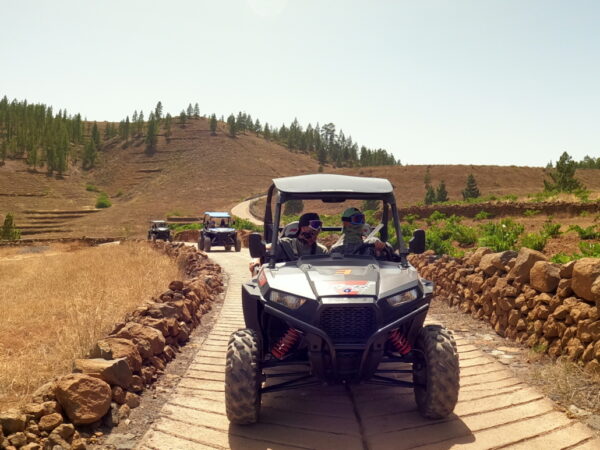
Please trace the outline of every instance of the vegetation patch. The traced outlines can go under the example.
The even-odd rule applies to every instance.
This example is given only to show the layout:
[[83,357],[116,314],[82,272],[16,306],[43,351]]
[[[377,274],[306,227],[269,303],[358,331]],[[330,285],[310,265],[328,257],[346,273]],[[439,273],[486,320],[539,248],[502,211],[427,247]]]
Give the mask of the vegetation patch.
[[107,208],[113,205],[108,196],[106,193],[100,193],[100,194],[97,198],[95,206],[97,207],[95,208]]

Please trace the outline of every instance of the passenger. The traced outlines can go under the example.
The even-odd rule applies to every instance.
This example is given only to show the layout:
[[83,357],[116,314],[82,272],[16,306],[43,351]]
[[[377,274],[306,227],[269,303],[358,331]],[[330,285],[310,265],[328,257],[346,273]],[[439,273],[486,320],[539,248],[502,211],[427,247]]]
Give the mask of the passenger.
[[222,219],[220,223],[220,227],[226,227],[226,224],[225,219]]
[[[278,248],[275,257],[277,262],[297,260],[300,256],[313,255],[320,255],[327,254],[327,248],[316,241],[322,227],[322,223],[317,213],[305,213],[300,217],[298,225],[298,231],[295,236],[289,237],[283,237],[278,240]],[[249,263],[250,272],[254,274],[254,270],[260,266],[260,260],[255,260]]]
[[342,215],[342,225],[343,227],[341,240],[332,246],[330,253],[341,253],[345,255],[351,255],[355,254],[364,255],[371,255],[380,258],[390,259],[391,254],[393,250],[389,244],[383,242],[376,237],[372,237],[366,241],[365,236],[365,217],[358,208],[350,207],[345,210]]
[[322,227],[322,222],[317,213],[304,213],[299,220],[299,229],[296,237],[284,237],[278,240],[278,247],[275,256],[276,261],[292,261],[297,260],[300,256],[313,255],[321,255],[327,253],[327,248],[316,241]]

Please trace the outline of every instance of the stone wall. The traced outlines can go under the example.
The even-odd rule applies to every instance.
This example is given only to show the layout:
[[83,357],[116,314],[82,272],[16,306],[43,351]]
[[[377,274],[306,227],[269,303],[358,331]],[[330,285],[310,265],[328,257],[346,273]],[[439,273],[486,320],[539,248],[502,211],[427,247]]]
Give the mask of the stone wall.
[[35,392],[30,403],[21,408],[0,413],[0,448],[14,449],[21,448],[29,450],[62,448],[67,449],[85,449],[86,444],[76,427],[82,425],[103,425],[112,426],[128,417],[131,409],[139,406],[139,394],[156,380],[163,372],[167,364],[176,357],[181,345],[188,341],[191,332],[200,322],[202,316],[208,311],[223,287],[222,273],[219,266],[210,262],[205,253],[197,251],[195,247],[161,242],[157,242],[153,246],[174,258],[185,274],[185,281],[172,281],[165,292],[143,304],[116,325],[109,335],[97,342],[86,358],[74,360],[72,373],[50,381]]
[[434,301],[443,301],[478,319],[489,322],[499,335],[518,341],[554,357],[563,357],[582,364],[591,372],[600,373],[600,258],[585,258],[562,265],[550,262],[542,253],[524,247],[517,253],[511,251],[496,253],[487,248],[480,248],[464,258],[437,257],[429,251],[421,255],[411,255],[411,261],[419,270],[422,276],[435,282]]

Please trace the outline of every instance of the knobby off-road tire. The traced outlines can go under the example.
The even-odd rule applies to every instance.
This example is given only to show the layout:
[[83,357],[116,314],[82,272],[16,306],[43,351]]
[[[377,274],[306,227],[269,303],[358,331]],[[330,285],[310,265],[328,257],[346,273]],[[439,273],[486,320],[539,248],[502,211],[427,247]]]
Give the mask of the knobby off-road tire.
[[203,249],[205,252],[209,252],[211,248],[211,242],[210,238],[206,237],[204,239],[204,244]]
[[202,251],[204,251],[204,238],[200,235],[198,242],[198,249]]
[[419,384],[424,387],[415,386],[414,390],[415,398],[419,411],[424,417],[432,419],[441,419],[452,413],[457,402],[459,390],[459,360],[455,342],[451,333],[440,325],[428,325],[422,328],[415,343],[415,348],[422,353],[422,361],[413,364],[413,380],[415,384]]
[[237,424],[252,424],[258,422],[261,402],[261,361],[258,337],[252,329],[241,329],[232,334],[229,341],[226,360],[225,381],[225,399],[227,416],[230,422]]
[[235,247],[235,251],[240,253],[242,245],[241,240],[237,239],[236,238]]

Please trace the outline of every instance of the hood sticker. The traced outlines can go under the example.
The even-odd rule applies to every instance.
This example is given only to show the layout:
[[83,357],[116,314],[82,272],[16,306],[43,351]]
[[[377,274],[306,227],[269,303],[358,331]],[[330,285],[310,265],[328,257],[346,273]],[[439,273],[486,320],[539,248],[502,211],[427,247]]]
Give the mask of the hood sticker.
[[332,281],[327,282],[336,293],[340,295],[358,295],[363,293],[371,287],[375,285],[375,282],[371,281],[363,280],[336,280]]

